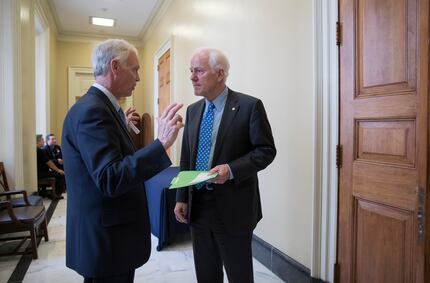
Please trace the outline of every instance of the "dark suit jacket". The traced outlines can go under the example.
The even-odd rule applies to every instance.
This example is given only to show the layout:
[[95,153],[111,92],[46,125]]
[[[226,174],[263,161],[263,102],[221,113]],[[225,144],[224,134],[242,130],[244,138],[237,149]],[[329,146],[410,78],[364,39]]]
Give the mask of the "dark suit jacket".
[[[276,154],[276,150],[270,125],[262,102],[258,99],[229,89],[227,99],[217,137],[212,164],[211,168],[225,163],[230,166],[234,179],[229,181],[222,185],[213,185],[218,212],[228,232],[235,234],[246,233],[253,230],[262,216],[257,172],[267,167],[273,160]],[[205,106],[205,100],[203,99],[187,107],[186,122],[184,130],[181,155],[181,170],[194,170],[197,153],[200,122]],[[177,201],[188,203],[188,213],[190,224],[193,220],[192,212],[193,187],[177,190]]]
[[143,182],[172,164],[159,140],[136,152],[126,128],[112,104],[105,95],[95,87],[91,87],[86,95],[81,98],[70,110],[65,118],[62,139],[64,165],[66,174],[67,190],[66,265],[86,277],[100,277],[128,272],[142,265],[148,260],[150,253],[150,230],[146,196]]
[[63,165],[58,162],[58,159],[62,159],[62,154],[61,147],[58,145],[54,145],[52,149],[48,144],[45,144],[43,148],[49,158],[58,168],[63,169]]

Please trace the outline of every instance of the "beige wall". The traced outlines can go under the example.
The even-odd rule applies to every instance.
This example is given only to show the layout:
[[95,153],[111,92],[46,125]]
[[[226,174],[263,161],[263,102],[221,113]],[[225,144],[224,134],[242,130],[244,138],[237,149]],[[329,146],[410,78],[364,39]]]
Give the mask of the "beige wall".
[[[91,56],[92,51],[97,42],[91,43],[60,41],[56,41],[56,48],[55,81],[55,90],[53,93],[52,98],[51,113],[53,113],[51,122],[53,131],[56,135],[61,144],[61,138],[63,123],[68,110],[68,67],[92,67]],[[133,95],[133,98],[129,98],[125,101],[120,102],[123,108],[133,105],[133,100],[142,90],[138,88],[141,87],[139,83]],[[143,113],[141,107],[136,107],[138,113]]]
[[[263,218],[255,231],[256,235],[309,268],[311,263],[313,166],[314,104],[313,37],[313,5],[311,0],[273,0],[269,1],[251,0],[221,0],[217,1],[193,0],[172,1],[164,15],[147,35],[143,43],[142,66],[143,95],[138,104],[148,112],[152,113],[154,87],[153,82],[153,64],[155,52],[173,35],[172,75],[173,99],[187,105],[198,99],[192,96],[192,89],[189,80],[189,58],[195,48],[202,46],[211,46],[223,50],[230,59],[231,67],[228,86],[235,90],[244,92],[263,99],[272,127],[278,151],[275,161],[265,170],[260,173],[260,188],[263,207]],[[180,149],[180,142],[176,142],[175,148]]]
[[95,44],[89,43],[79,43],[73,42],[57,41],[56,54],[56,90],[53,95],[55,101],[53,105],[55,105],[53,112],[54,121],[52,121],[52,125],[53,131],[57,136],[61,143],[61,138],[63,122],[68,109],[68,67],[91,67],[91,53]]

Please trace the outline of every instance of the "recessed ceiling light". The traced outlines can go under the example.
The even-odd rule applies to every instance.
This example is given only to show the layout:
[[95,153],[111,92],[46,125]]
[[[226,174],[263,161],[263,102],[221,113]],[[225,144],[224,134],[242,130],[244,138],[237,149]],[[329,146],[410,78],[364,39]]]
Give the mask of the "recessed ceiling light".
[[106,18],[94,17],[90,17],[90,23],[94,25],[110,27],[113,27],[115,23],[115,20],[113,19]]

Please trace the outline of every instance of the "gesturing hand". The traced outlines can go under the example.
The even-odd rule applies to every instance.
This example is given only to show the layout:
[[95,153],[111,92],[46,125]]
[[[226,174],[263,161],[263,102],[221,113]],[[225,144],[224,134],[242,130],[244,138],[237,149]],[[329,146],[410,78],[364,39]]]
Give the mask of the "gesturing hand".
[[136,125],[139,119],[139,115],[138,114],[134,108],[133,108],[130,107],[125,110],[125,114],[127,122],[128,125],[129,123],[130,122],[131,122]]
[[184,125],[182,121],[182,117],[176,112],[183,107],[183,104],[179,104],[175,102],[167,107],[161,116],[157,118],[158,122],[158,138],[166,150],[173,144],[177,137],[179,131]]

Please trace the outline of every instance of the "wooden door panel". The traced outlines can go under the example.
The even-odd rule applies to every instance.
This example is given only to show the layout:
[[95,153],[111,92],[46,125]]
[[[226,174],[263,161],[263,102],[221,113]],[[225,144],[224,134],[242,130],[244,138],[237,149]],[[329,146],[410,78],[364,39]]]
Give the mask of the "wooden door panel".
[[353,185],[353,192],[354,199],[357,198],[367,199],[384,204],[390,205],[405,209],[414,210],[416,205],[416,193],[417,175],[416,170],[405,169],[386,166],[382,166],[378,164],[370,164],[362,162],[355,162],[353,166],[353,177],[352,181]]
[[424,209],[426,205],[418,195],[419,187],[426,196],[428,164],[428,66],[429,0],[340,0],[340,18],[343,39],[340,48],[340,140],[343,150],[343,164],[339,172],[338,257],[340,282],[424,282],[424,241],[418,237],[422,221],[419,215],[426,215]]
[[360,0],[358,3],[358,12],[357,16],[358,20],[358,37],[356,49],[358,53],[359,69],[357,73],[359,90],[358,95],[368,95],[373,93],[390,92],[398,92],[411,91],[416,88],[416,51],[417,41],[416,0],[394,0],[390,1],[382,0]]
[[382,120],[358,120],[356,123],[356,139],[355,143],[357,144],[356,156],[356,160],[366,161],[378,163],[382,163],[400,166],[414,167],[415,165],[416,144],[415,135],[415,121],[411,119],[409,120],[393,120],[386,119]]
[[392,283],[411,282],[413,277],[411,260],[412,256],[413,228],[414,215],[408,210],[404,210],[382,205],[364,200],[357,199],[355,204],[356,216],[356,257],[356,268],[354,271],[357,283],[375,283],[388,282]]
[[393,92],[384,92],[384,96],[381,96],[381,93],[376,93],[374,99],[365,99],[364,97],[360,97],[363,99],[358,99],[354,100],[354,109],[351,109],[352,113],[356,119],[379,118],[396,118],[398,117],[415,118],[417,114],[417,107],[416,92],[411,93],[402,95],[398,94],[393,95]]
[[159,106],[158,104],[159,115],[161,115],[166,107],[170,104],[170,50],[168,50],[160,57],[158,66],[159,78]]
[[[171,89],[170,80],[171,82],[170,73],[170,48],[159,58],[158,65],[158,115],[161,116],[164,111],[170,103],[170,97]],[[170,148],[166,152],[170,157]]]

